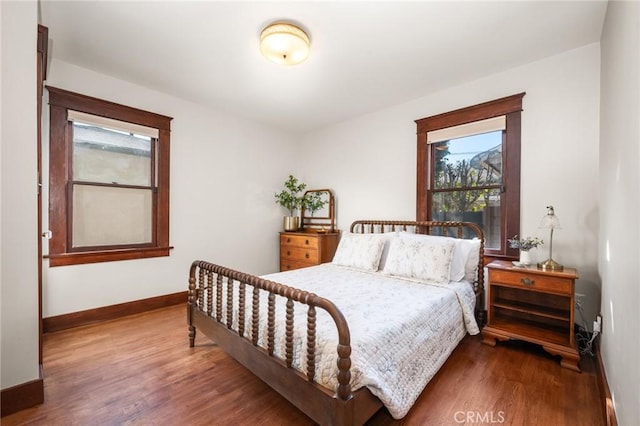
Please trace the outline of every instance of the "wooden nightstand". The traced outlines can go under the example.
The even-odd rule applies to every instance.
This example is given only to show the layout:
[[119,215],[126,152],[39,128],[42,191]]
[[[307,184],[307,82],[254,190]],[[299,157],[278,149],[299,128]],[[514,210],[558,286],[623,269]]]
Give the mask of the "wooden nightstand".
[[487,323],[482,332],[484,343],[495,347],[496,340],[518,339],[541,345],[549,353],[561,356],[561,366],[580,372],[578,365],[580,358],[576,344],[574,330],[574,293],[575,281],[578,277],[576,269],[566,268],[562,271],[555,272],[538,270],[535,266],[526,268],[514,267],[510,261],[493,261],[488,266],[488,300]]
[[333,259],[338,243],[339,232],[327,233],[318,233],[314,231],[302,232],[280,232],[280,271],[287,271],[329,262]]

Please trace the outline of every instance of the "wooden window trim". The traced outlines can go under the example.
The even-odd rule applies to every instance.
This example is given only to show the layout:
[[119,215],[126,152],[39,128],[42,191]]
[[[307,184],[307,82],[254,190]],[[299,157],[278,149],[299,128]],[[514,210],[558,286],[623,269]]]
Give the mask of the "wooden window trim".
[[504,190],[501,205],[501,214],[503,219],[501,224],[502,250],[484,250],[487,255],[496,258],[517,256],[517,250],[509,248],[506,239],[519,233],[520,223],[520,194],[521,186],[520,182],[521,160],[521,117],[523,92],[510,96],[436,115],[416,120],[417,132],[417,176],[416,217],[418,221],[431,220],[431,200],[432,194],[430,190],[431,178],[430,150],[427,141],[427,132],[504,115],[506,116],[506,125],[504,149],[503,155],[505,163],[503,174]]
[[[169,187],[170,123],[173,118],[53,87],[47,86],[49,93],[50,117],[50,146],[49,195],[49,228],[52,232],[52,237],[49,241],[49,266],[59,266],[154,257],[168,256],[171,248],[169,244]],[[93,250],[74,251],[70,246],[69,241],[70,230],[68,217],[70,202],[67,188],[71,150],[69,146],[67,113],[69,109],[158,129],[159,133],[157,147],[157,188],[153,235],[153,243],[131,246],[100,247]]]

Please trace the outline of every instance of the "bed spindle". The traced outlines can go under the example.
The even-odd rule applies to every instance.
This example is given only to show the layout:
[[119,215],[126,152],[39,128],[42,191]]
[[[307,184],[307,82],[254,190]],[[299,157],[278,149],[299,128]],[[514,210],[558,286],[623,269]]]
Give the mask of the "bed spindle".
[[213,273],[209,271],[208,271],[206,275],[207,275],[206,299],[207,304],[207,308],[206,312],[208,316],[211,316],[213,308],[212,303],[212,299],[213,277]]
[[258,343],[259,321],[259,289],[256,285],[253,288],[252,313],[252,342],[255,347]]
[[239,302],[238,325],[238,334],[242,337],[244,337],[245,325],[245,298],[246,286],[244,282],[245,281],[241,281],[239,285]]
[[294,310],[294,303],[292,299],[288,297],[286,305],[286,363],[287,367],[291,368],[293,360],[293,336],[294,322],[293,318]]
[[315,355],[316,345],[316,312],[315,308],[312,304],[308,309],[307,316],[307,376],[308,380],[313,382],[315,377],[315,361],[316,353]]
[[204,301],[204,279],[205,271],[201,270],[200,269],[198,276],[198,291],[197,302],[199,307],[203,308],[204,306],[203,299]]
[[223,275],[219,274],[217,274],[216,287],[216,320],[221,323],[222,313],[222,291],[223,279]]
[[233,280],[231,277],[227,277],[227,307],[226,305],[227,313],[227,328],[232,330],[233,320]]
[[193,265],[190,274],[189,282],[188,287],[188,307],[189,305],[188,314],[188,331],[189,347],[193,348],[195,344],[196,331],[196,327],[192,324],[192,314],[191,307],[195,305],[196,301],[196,296],[195,298],[196,290],[195,277],[193,273]]
[[268,324],[267,347],[268,353],[272,356],[274,352],[274,347],[275,325],[275,294],[270,292],[268,298]]

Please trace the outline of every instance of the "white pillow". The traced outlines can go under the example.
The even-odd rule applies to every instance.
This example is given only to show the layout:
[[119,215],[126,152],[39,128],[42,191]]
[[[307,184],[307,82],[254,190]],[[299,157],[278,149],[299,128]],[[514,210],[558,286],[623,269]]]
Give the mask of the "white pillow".
[[400,238],[424,240],[432,239],[441,241],[444,240],[451,241],[455,244],[452,258],[450,274],[450,281],[460,281],[465,277],[468,258],[470,247],[466,240],[456,238],[423,234],[416,234],[402,231],[400,234]]
[[380,261],[386,237],[382,234],[355,234],[349,233],[342,236],[333,259],[332,263],[338,265],[351,267],[368,271],[377,271]]
[[388,275],[392,275],[444,284],[450,282],[450,272],[455,242],[445,239],[430,239],[396,238],[391,242],[387,259],[383,272]]
[[379,235],[384,235],[384,245],[379,265],[379,270],[383,270],[386,263],[386,258],[387,260],[390,245],[393,240],[398,237],[399,233],[397,230],[392,232],[387,232]]
[[463,240],[468,249],[468,255],[467,260],[465,266],[465,273],[464,280],[473,283],[476,281],[477,277],[480,247],[481,243],[480,239],[476,239],[470,240]]

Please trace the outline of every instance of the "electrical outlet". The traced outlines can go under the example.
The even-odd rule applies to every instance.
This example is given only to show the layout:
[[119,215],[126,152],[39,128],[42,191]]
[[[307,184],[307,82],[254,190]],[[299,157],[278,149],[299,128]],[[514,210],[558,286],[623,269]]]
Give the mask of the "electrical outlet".
[[602,331],[602,316],[597,314],[596,319],[593,323],[593,332],[596,333],[601,333]]

